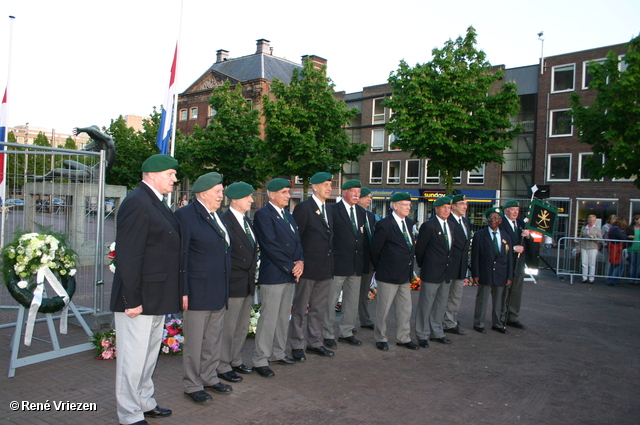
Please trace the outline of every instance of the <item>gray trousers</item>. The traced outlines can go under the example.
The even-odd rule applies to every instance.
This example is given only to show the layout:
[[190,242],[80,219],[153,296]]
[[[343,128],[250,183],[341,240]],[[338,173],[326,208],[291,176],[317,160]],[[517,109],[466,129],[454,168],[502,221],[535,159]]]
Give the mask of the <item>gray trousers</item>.
[[261,367],[268,366],[268,361],[282,360],[285,356],[285,352],[287,339],[287,332],[294,292],[294,283],[261,285],[260,289],[261,311],[256,330],[255,344],[255,348],[252,362],[254,367]]
[[446,309],[449,292],[450,283],[430,283],[422,281],[416,313],[416,335],[419,340],[426,340],[430,337],[436,338],[440,338],[444,337],[442,322]]
[[510,299],[509,300],[508,313],[505,317],[506,322],[514,322],[519,320],[519,314],[521,306],[524,284],[524,276],[515,277],[511,285],[507,287],[506,291],[511,291]]
[[116,333],[118,338],[116,364],[116,388],[117,412],[120,423],[125,424],[135,423],[144,419],[143,413],[156,407],[157,403],[154,397],[154,385],[152,379],[159,353],[162,337],[164,321],[164,315],[140,315],[134,318],[129,318],[124,312],[114,312],[114,318]]
[[[327,299],[331,284],[331,279],[318,280],[304,279],[300,279],[295,288],[295,294],[293,304],[293,309],[289,326],[289,338],[292,349],[304,349],[306,339],[306,346],[315,348],[323,346],[323,340],[322,331],[325,312],[327,308]],[[302,326],[306,315],[306,329]]]
[[410,322],[412,307],[410,284],[407,282],[403,284],[394,284],[377,281],[377,301],[376,316],[374,330],[374,337],[377,342],[387,342],[388,338],[386,334],[386,322],[392,303],[395,307],[396,325],[397,323],[396,336],[397,342],[404,343],[411,341],[410,334]]
[[443,322],[443,329],[451,329],[456,327],[458,322],[457,317],[462,297],[464,285],[464,279],[456,279],[451,281],[446,309]]
[[505,325],[501,321],[501,314],[503,306],[503,295],[504,287],[500,286],[484,285],[479,285],[478,287],[476,298],[474,316],[474,327],[484,327],[484,321],[486,314],[489,295],[491,293],[492,303],[492,326],[501,328]]
[[360,324],[362,326],[369,326],[374,324],[370,316],[368,308],[369,302],[369,291],[372,277],[372,273],[366,273],[361,276],[359,297],[358,312]]
[[217,371],[220,373],[225,373],[231,371],[233,367],[243,364],[241,353],[247,337],[253,301],[253,297],[249,295],[245,297],[233,297],[228,299],[228,309],[225,314],[220,361]]
[[358,313],[358,305],[360,290],[361,277],[354,275],[352,276],[336,276],[332,279],[329,291],[326,310],[324,318],[323,335],[324,339],[335,339],[334,329],[336,313],[335,308],[342,290],[342,318],[339,327],[339,337],[346,337],[353,336],[353,330],[355,326]]
[[226,310],[184,310],[183,315],[184,348],[183,353],[183,382],[184,392],[189,393],[203,390],[203,386],[210,386],[220,382],[217,376],[217,370],[220,360],[224,319]]

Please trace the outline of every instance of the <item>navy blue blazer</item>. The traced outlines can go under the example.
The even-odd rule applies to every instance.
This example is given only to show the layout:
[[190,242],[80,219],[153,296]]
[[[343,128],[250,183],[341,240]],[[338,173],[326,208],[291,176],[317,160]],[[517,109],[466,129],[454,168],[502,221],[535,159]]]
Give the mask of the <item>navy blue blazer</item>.
[[364,245],[367,235],[365,234],[364,225],[366,218],[366,214],[364,209],[355,205],[354,208],[354,215],[357,221],[357,232],[354,231],[350,216],[345,208],[345,203],[341,201],[334,204],[329,208],[333,217],[334,235],[333,241],[334,261],[333,272],[334,276],[361,276],[364,268]]
[[[253,295],[255,291],[257,258],[257,250],[258,246],[257,241],[254,241],[256,246],[252,246],[243,225],[242,227],[230,209],[222,214],[222,219],[227,228],[231,232],[233,243],[231,251],[232,263],[231,277],[229,283],[230,291],[229,296],[234,298],[239,297],[245,297],[249,295]],[[255,231],[252,226],[251,221],[247,218],[249,225],[255,236]]]
[[298,228],[296,222],[291,213],[284,211],[291,224],[287,224],[272,204],[269,203],[257,211],[254,217],[254,227],[260,248],[260,263],[258,285],[296,282],[292,272],[296,261],[304,261],[302,245]]
[[294,209],[293,214],[299,230],[305,261],[302,278],[313,280],[322,280],[331,278],[333,269],[333,222],[331,212],[325,207],[328,224],[323,219],[319,208],[314,199],[310,198],[299,203]]
[[402,284],[409,282],[412,277],[415,245],[411,231],[414,221],[407,217],[405,220],[407,228],[407,232],[411,243],[411,247],[409,247],[402,232],[396,222],[393,216],[390,214],[376,223],[375,231],[373,237],[371,249],[371,258],[376,274],[376,279],[387,283]]
[[519,229],[518,234],[514,233],[513,229],[508,219],[504,217],[499,227],[501,233],[503,233],[508,238],[511,246],[519,245],[523,245],[525,249],[524,253],[520,256],[519,260],[517,254],[513,254],[513,259],[516,277],[523,276],[525,267],[526,258],[531,255],[537,256],[538,248],[532,238],[522,238],[521,233],[525,226],[525,221],[519,218],[516,220],[516,224]]
[[142,315],[163,315],[181,311],[181,275],[180,259],[181,235],[180,226],[174,215],[158,198],[147,184],[141,182],[123,201],[118,212],[116,244],[117,254],[117,265],[111,293],[110,308],[113,312],[124,312],[127,308],[143,307]]
[[358,205],[357,208],[363,210],[368,221],[369,230],[369,234],[367,234],[366,226],[364,230],[365,234],[363,248],[364,252],[363,257],[363,273],[369,273],[371,270],[371,250],[372,240],[377,220],[375,215],[373,212],[366,210],[362,207]]
[[[232,236],[230,234],[231,246],[227,249],[226,242],[221,230],[219,231],[208,211],[199,201],[195,201],[184,207],[177,210],[175,214],[181,224],[183,231],[183,251],[185,276],[183,294],[188,296],[188,310],[220,310],[226,306],[229,295],[229,279],[231,275],[231,252],[233,244]],[[217,212],[219,221],[223,221]]]
[[506,281],[513,278],[513,247],[507,236],[500,230],[501,245],[499,254],[497,253],[493,242],[491,230],[487,227],[475,233],[472,240],[472,276],[480,278],[480,285],[506,286]]
[[[416,244],[416,258],[421,268],[420,276],[423,281],[430,283],[442,283],[456,278],[457,274],[454,268],[453,257],[453,250],[449,250],[445,236],[437,216],[434,215],[420,226],[419,232]],[[453,228],[449,225],[450,231],[449,237],[452,245],[455,239]]]
[[462,227],[453,214],[450,214],[448,221],[449,227],[454,232],[454,236],[452,248],[452,253],[453,269],[455,273],[455,279],[463,279],[467,276],[467,272],[469,268],[469,249],[472,235],[469,220],[465,217],[461,217],[462,221]]

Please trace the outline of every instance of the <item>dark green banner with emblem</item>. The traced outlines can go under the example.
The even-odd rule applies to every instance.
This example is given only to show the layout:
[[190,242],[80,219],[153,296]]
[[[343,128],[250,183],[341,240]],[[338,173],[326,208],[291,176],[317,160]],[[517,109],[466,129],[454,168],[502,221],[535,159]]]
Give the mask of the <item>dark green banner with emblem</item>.
[[552,237],[554,236],[558,213],[558,209],[555,207],[539,199],[534,198],[530,205],[525,227],[530,230]]

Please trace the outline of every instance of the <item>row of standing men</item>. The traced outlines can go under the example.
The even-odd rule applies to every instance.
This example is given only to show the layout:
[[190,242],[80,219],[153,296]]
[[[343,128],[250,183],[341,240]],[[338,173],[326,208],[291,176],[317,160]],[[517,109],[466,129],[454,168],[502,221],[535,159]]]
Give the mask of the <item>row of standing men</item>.
[[[331,173],[316,173],[310,180],[314,195],[297,205],[293,214],[286,210],[290,199],[290,181],[276,178],[267,184],[269,203],[256,212],[253,224],[245,215],[251,209],[253,188],[245,182],[233,183],[224,192],[220,174],[213,172],[201,176],[192,186],[196,201],[172,214],[163,199],[173,188],[178,161],[167,155],[153,155],[142,164],[142,182],[124,200],[119,211],[116,242],[118,263],[112,290],[111,304],[118,338],[116,382],[117,413],[121,424],[146,424],[146,418],[170,416],[171,410],[159,407],[154,397],[153,374],[161,340],[164,315],[183,311],[184,325],[183,385],[185,396],[199,405],[213,401],[205,390],[228,395],[233,389],[219,379],[237,383],[254,370],[263,378],[276,375],[268,364],[290,365],[306,360],[306,353],[330,358],[339,341],[355,346],[363,344],[353,335],[359,315],[360,327],[373,329],[377,349],[388,350],[386,320],[392,304],[396,305],[397,345],[412,349],[428,346],[428,342],[452,343],[443,333],[464,334],[457,321],[463,282],[467,275],[471,234],[464,196],[446,197],[435,202],[435,215],[421,226],[417,239],[408,231],[414,224],[410,218],[411,198],[407,193],[396,193],[390,200],[393,213],[377,222],[375,215],[366,209],[371,203],[370,189],[362,188],[358,180],[349,180],[342,185],[342,200],[330,206],[325,203],[331,194]],[[488,293],[493,293],[492,328],[507,333],[499,312],[497,289],[510,284],[512,296],[505,324],[525,329],[518,319],[524,272],[517,270],[513,279],[514,253],[525,249],[517,240],[530,237],[521,220],[514,218],[516,227],[499,227],[497,247],[492,239],[490,252],[475,236],[470,273],[479,285],[473,328],[482,333]],[[245,365],[240,354],[246,338],[255,287],[258,245],[260,249],[259,278],[261,306],[251,367]],[[414,257],[421,268],[422,287],[416,314],[417,345],[410,338],[411,301],[409,284],[414,270]],[[367,309],[371,276],[375,269],[378,290],[374,324]],[[335,307],[341,292],[343,316],[336,329]],[[230,200],[230,208],[223,214],[217,213],[225,194]],[[495,213],[501,217],[519,206],[507,204]],[[292,349],[290,358],[285,352],[288,339]]]

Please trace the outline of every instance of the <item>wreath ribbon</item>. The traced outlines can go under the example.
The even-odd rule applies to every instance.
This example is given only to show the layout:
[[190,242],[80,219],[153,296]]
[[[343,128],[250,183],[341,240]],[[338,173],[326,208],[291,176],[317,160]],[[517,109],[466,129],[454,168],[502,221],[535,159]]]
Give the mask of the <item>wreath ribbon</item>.
[[37,284],[33,294],[33,298],[30,306],[25,333],[24,344],[30,347],[36,318],[38,310],[42,302],[44,291],[44,284],[45,278],[58,296],[62,297],[65,305],[61,313],[60,324],[60,334],[67,334],[68,305],[71,299],[65,289],[47,265],[38,269],[36,279]]

